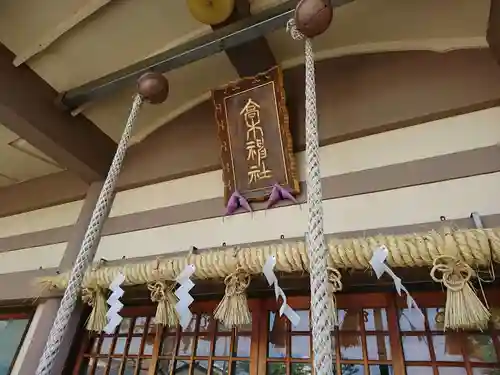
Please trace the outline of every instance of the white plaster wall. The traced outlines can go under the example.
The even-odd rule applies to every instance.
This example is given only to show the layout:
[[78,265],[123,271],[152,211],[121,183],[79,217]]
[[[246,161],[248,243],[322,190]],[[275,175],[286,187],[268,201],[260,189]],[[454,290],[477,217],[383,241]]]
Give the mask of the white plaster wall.
[[0,238],[45,230],[53,228],[75,224],[78,218],[81,209],[83,205],[83,200],[36,210],[11,216],[0,218]]
[[[494,108],[432,122],[322,147],[320,151],[321,163],[321,172],[323,177],[332,176],[442,155],[494,145],[500,142],[500,107]],[[164,207],[178,205],[223,196],[222,171],[215,171],[120,192],[116,197],[110,215],[112,217]],[[300,177],[304,180],[305,172],[304,153],[297,153],[297,163]]]
[[[500,201],[497,197],[500,186],[500,173],[467,178],[324,201],[325,217],[325,232],[330,233],[436,221],[443,215],[450,219],[464,218],[475,210],[484,215],[500,213]],[[323,177],[337,175],[494,145],[500,141],[500,111],[499,107],[345,142],[320,148]],[[109,260],[161,254],[188,250],[192,245],[202,248],[250,242],[279,239],[281,235],[288,237],[302,237],[306,230],[307,206],[301,205],[237,215],[227,218],[215,218],[108,236],[102,239],[95,259],[103,257]],[[117,216],[222,196],[223,190],[221,171],[216,171],[122,192],[117,195],[110,216]],[[302,177],[304,173],[303,154],[298,154],[298,162]]]
[[65,242],[50,245],[27,248],[13,251],[9,251],[0,253],[0,274],[19,272],[25,271],[58,267],[64,255],[67,243]]
[[[5,238],[13,236],[32,233],[55,228],[73,225],[76,223],[81,209],[83,205],[83,200],[36,210],[11,216],[0,218],[0,238]],[[67,243],[63,242],[49,245],[26,248],[10,251],[0,252],[0,274],[10,273],[49,268],[58,267],[63,257]]]
[[[497,196],[500,189],[500,173],[495,173],[467,178],[411,187],[324,201],[325,233],[331,233],[438,221],[442,214],[451,220],[466,217],[473,211],[477,211],[484,215],[500,213],[500,201]],[[108,236],[102,238],[95,259],[105,258],[109,260],[170,253],[189,250],[193,245],[199,248],[221,246],[224,241],[227,245],[279,239],[282,234],[286,238],[303,236],[307,227],[307,206],[304,204],[242,214],[226,218],[221,217]]]

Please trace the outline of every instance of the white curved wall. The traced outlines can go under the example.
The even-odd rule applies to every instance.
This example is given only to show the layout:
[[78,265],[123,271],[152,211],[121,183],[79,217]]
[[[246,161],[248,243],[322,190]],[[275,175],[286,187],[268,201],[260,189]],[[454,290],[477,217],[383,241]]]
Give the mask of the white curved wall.
[[[486,175],[437,183],[324,201],[324,227],[326,233],[342,232],[438,221],[442,214],[451,220],[466,217],[473,211],[477,211],[484,215],[500,213],[500,202],[497,198],[500,187],[500,173]],[[307,229],[307,208],[304,204],[251,213],[240,214],[229,218],[215,218],[103,237],[95,258],[111,260],[169,253],[189,250],[193,246],[204,248],[220,246],[224,242],[228,245],[280,239],[281,234],[286,238],[302,237]]]
[[[0,239],[39,232],[55,228],[74,225],[78,218],[81,209],[83,205],[83,200],[41,209],[6,217],[0,218]],[[63,257],[66,248],[67,242],[62,242],[53,244],[19,249],[8,251],[0,252],[0,274],[58,267]]]
[[[329,200],[324,202],[325,214],[325,232],[330,233],[436,221],[443,215],[450,219],[466,218],[472,211],[479,211],[483,215],[500,213],[500,201],[497,197],[500,186],[500,173],[485,175]],[[500,107],[486,110],[336,144],[321,148],[322,177],[332,176],[426,158],[495,145],[500,141]],[[279,239],[281,234],[287,237],[302,237],[306,229],[307,207],[300,205],[237,215],[227,218],[220,217],[125,233],[106,236],[102,239],[95,259],[104,258],[109,260],[161,254],[188,250],[192,245],[202,248],[232,244]],[[216,171],[117,193],[111,213],[113,217],[222,196],[223,188],[220,171]],[[298,159],[302,178],[304,174],[303,155],[298,154]]]

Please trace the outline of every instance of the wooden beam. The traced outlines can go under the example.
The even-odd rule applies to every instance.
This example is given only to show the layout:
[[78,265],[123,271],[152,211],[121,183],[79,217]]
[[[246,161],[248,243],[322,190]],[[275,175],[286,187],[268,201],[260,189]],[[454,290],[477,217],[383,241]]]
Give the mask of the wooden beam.
[[68,171],[62,171],[10,185],[0,188],[0,218],[66,203],[78,200],[83,199],[88,189],[89,185],[84,182],[76,176]]
[[490,49],[500,65],[500,0],[491,0],[489,19],[487,33],[487,39]]
[[62,167],[76,174],[88,183],[104,178],[107,172],[116,148],[116,143],[90,121],[82,116],[73,117],[68,113],[58,109],[54,103],[58,93],[41,78],[25,65],[15,68],[12,63],[13,55],[5,46],[0,45],[0,102],[0,122],[19,136],[54,160]]
[[24,63],[37,54],[43,51],[58,39],[77,25],[79,24],[104,6],[111,2],[111,0],[89,0],[67,18],[66,18],[45,34],[41,36],[41,38],[36,40],[23,51],[15,57],[13,63],[16,67]]
[[[408,51],[360,54],[326,59],[317,63],[317,104],[321,117],[320,142],[322,146],[359,138],[499,106],[500,100],[500,69],[488,49],[466,49],[442,53],[426,51]],[[117,191],[121,191],[207,172],[220,170],[220,145],[214,130],[215,126],[212,101],[207,99],[159,128],[139,143],[132,146],[127,154],[123,170],[120,175]],[[64,171],[21,183],[0,188],[0,217],[6,216],[81,199],[86,191],[86,186],[71,173]],[[305,146],[304,123],[304,70],[303,65],[284,70],[284,80],[289,105],[290,125],[296,152],[303,151]],[[216,201],[213,206],[215,210],[221,207]],[[197,157],[192,157],[193,149],[197,149]],[[332,101],[332,96],[343,99]]]
[[[68,108],[72,110],[86,102],[99,99],[133,83],[144,73],[151,70],[161,73],[165,73],[216,54],[228,49],[242,44],[284,27],[286,23],[293,15],[297,0],[288,0],[265,10],[213,32],[204,34],[199,37],[178,45],[163,52],[149,57],[119,70],[70,90],[62,95],[61,102]],[[335,10],[355,0],[329,0]],[[253,72],[263,70],[257,67],[257,60],[247,71]],[[256,56],[250,56],[254,61]]]
[[[261,37],[240,45],[227,49],[226,53],[238,73],[240,77],[246,77],[254,75],[267,70],[276,65],[276,60],[268,43],[265,37]],[[217,30],[230,24],[251,16],[249,0],[235,0],[235,7],[233,12],[229,18],[224,22],[220,24],[212,26],[212,30]]]

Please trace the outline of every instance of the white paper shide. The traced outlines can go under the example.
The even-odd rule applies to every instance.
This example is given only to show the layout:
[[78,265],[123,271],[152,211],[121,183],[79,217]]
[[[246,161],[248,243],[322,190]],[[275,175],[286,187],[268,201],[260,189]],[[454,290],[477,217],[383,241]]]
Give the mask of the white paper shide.
[[112,292],[107,301],[109,308],[107,314],[106,314],[108,322],[104,329],[106,334],[113,334],[116,329],[123,319],[119,313],[124,306],[120,300],[124,293],[123,289],[119,286],[125,281],[125,277],[122,273],[118,273],[109,288]]
[[277,278],[274,272],[274,268],[276,264],[276,256],[270,256],[267,260],[263,268],[263,272],[270,286],[274,286],[276,300],[277,302],[281,296],[283,302],[279,310],[279,316],[285,315],[289,319],[293,326],[297,326],[300,321],[300,316],[287,304],[287,300],[286,296],[284,292],[279,286]]
[[190,306],[194,300],[190,293],[194,286],[194,284],[190,277],[194,274],[196,269],[194,265],[188,264],[181,273],[176,279],[179,286],[175,292],[176,297],[177,295],[178,301],[175,306],[179,319],[179,323],[183,329],[187,328],[192,318],[192,313],[190,310]]
[[420,315],[422,320],[426,319],[424,315],[413,298],[412,298],[407,289],[403,286],[401,278],[398,277],[386,263],[389,252],[386,246],[381,246],[374,251],[370,263],[378,279],[386,272],[393,280],[397,293],[401,296],[403,291],[406,296],[407,306],[409,310],[415,309]]

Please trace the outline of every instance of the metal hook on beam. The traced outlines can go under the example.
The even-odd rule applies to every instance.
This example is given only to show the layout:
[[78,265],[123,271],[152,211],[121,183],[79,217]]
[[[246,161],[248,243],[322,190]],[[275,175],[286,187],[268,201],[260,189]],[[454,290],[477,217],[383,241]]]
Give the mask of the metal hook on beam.
[[470,216],[473,220],[474,224],[477,230],[478,229],[483,229],[484,227],[481,217],[478,212],[472,212]]

